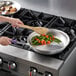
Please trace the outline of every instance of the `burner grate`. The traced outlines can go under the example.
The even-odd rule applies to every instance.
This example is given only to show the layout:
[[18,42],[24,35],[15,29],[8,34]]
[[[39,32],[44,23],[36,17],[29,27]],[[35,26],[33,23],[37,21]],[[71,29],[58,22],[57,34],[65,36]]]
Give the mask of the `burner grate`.
[[[34,27],[39,26],[39,27],[43,26],[41,27],[53,28],[61,30],[65,32],[69,35],[70,39],[71,40],[69,45],[66,47],[64,51],[58,54],[50,56],[51,57],[57,58],[58,59],[65,60],[66,58],[76,45],[76,30],[75,32],[76,28],[76,20],[69,19],[67,18],[59,17],[52,15],[41,12],[36,12],[38,11],[29,10],[24,8],[20,8],[22,9],[17,13],[13,15],[15,16],[12,17],[17,18],[18,18],[22,20],[24,23],[25,24],[29,25],[30,26],[36,26]],[[32,30],[24,29],[20,28],[16,29],[16,31],[14,31],[14,29],[11,27],[9,28],[4,32],[2,36],[6,36],[16,40],[21,43],[12,44],[12,46],[13,46],[24,49],[28,51],[30,51],[34,52],[34,48],[33,50],[27,43],[27,38],[29,34],[33,32]],[[3,25],[4,26],[0,26],[0,31],[3,30],[1,29],[7,25]],[[3,24],[0,24],[1,25]]]
[[42,27],[40,26],[44,27],[47,23],[48,25],[49,20],[50,22],[50,23],[57,17],[52,15],[41,13],[43,12],[39,12],[26,9],[22,8],[24,9],[19,10],[23,12],[19,12],[13,16],[16,18],[20,18],[23,22],[25,24],[32,26],[39,26]]

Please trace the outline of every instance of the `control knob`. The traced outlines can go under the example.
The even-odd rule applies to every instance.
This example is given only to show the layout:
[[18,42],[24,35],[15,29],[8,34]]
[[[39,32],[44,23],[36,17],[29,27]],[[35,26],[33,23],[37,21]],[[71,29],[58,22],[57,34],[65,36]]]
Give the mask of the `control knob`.
[[17,66],[15,62],[10,62],[8,65],[9,69],[13,69],[12,70],[16,69]]
[[35,68],[31,68],[30,71],[30,76],[37,76],[37,69]]
[[0,56],[0,66],[3,62],[3,60]]
[[52,74],[48,74],[47,76],[52,76]]
[[45,76],[52,76],[52,74],[48,72],[47,73],[46,71]]

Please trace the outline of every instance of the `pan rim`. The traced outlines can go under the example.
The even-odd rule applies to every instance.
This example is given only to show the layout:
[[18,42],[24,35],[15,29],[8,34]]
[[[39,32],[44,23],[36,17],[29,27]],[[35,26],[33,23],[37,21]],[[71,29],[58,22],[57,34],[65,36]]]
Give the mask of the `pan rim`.
[[[53,30],[58,31],[64,34],[67,38],[67,43],[65,47],[63,49],[62,47],[60,51],[58,50],[55,51],[55,52],[47,51],[47,54],[45,51],[39,50],[31,45],[29,42],[29,40],[33,33],[37,33],[35,32],[33,32],[28,36],[27,41],[29,44],[34,50],[35,51],[41,54],[49,55],[58,53],[62,51],[68,46],[70,42],[70,38],[67,33],[66,33],[63,31],[56,29],[51,28],[50,30]],[[45,46],[44,44],[43,46]],[[57,51],[58,52],[56,52],[56,51]],[[42,53],[43,52],[45,53]]]

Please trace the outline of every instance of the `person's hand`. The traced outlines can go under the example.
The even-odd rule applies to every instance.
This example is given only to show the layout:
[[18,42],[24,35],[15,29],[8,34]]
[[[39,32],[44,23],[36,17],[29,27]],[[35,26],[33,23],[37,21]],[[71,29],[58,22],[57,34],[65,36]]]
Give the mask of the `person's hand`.
[[5,46],[11,44],[11,39],[7,37],[2,37],[4,36],[0,37],[0,44]]
[[10,23],[11,23],[13,27],[19,27],[18,23],[19,24],[24,25],[22,21],[20,19],[16,18],[10,18]]

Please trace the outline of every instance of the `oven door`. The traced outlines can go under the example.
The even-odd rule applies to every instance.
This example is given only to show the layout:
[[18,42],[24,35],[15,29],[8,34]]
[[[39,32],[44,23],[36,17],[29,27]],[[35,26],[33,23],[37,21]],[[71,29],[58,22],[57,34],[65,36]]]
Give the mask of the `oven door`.
[[4,70],[0,70],[0,76],[17,76],[19,75],[15,75],[9,72]]

